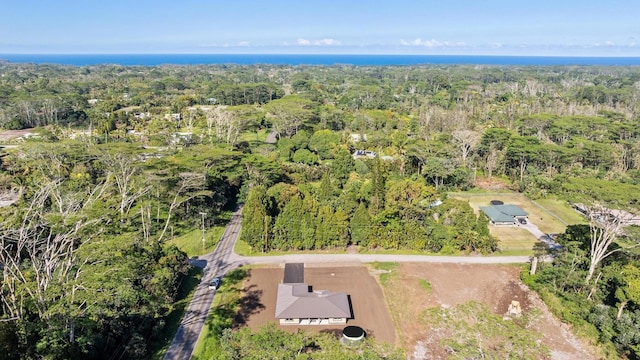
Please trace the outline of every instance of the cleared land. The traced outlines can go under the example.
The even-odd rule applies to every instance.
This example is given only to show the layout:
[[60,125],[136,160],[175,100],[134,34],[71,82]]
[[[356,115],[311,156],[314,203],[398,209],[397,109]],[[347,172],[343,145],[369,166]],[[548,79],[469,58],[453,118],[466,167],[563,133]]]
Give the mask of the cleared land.
[[[520,301],[524,313],[532,318],[529,328],[522,330],[549,350],[549,357],[556,359],[595,359],[591,349],[573,336],[566,326],[552,316],[542,301],[519,281],[520,268],[516,266],[500,265],[428,264],[409,263],[379,264],[378,270],[363,265],[353,264],[346,266],[328,263],[324,264],[307,264],[305,271],[306,281],[316,289],[326,289],[334,291],[345,291],[351,295],[354,317],[348,324],[361,326],[376,340],[389,342],[404,347],[410,359],[447,359],[453,355],[442,342],[452,337],[451,332],[444,331],[425,321],[425,314],[427,309],[453,309],[473,301],[483,304],[500,320],[513,299]],[[277,284],[282,281],[283,268],[253,268],[244,286],[244,298],[235,326],[249,326],[254,329],[268,322],[277,322],[274,315]],[[309,331],[328,332],[341,332],[342,326],[279,326],[284,330],[295,331],[299,328]],[[511,341],[511,337],[497,338],[492,329],[469,335],[481,342]],[[465,327],[461,331],[470,331]]]
[[[593,359],[594,357],[580,341],[573,336],[566,326],[552,316],[545,305],[538,297],[519,281],[520,268],[516,266],[497,265],[431,264],[401,263],[390,275],[389,279],[385,282],[384,291],[398,330],[399,343],[407,350],[411,359],[448,359],[452,354],[441,343],[451,335],[440,328],[436,329],[424,321],[423,315],[426,309],[432,308],[449,309],[473,301],[482,303],[495,314],[501,316],[507,312],[508,307],[512,300],[520,301],[524,314],[537,314],[532,321],[529,330],[538,333],[541,343],[549,349],[551,358],[556,359]],[[481,339],[480,343],[496,342],[509,339],[498,339],[488,330],[478,334],[469,334]],[[426,282],[430,285],[425,289]]]
[[[385,304],[382,290],[375,279],[369,272],[367,268],[361,265],[349,266],[343,266],[339,264],[305,264],[305,281],[316,290],[328,290],[336,292],[345,292],[350,296],[353,310],[353,319],[348,321],[348,325],[354,325],[362,327],[366,332],[368,336],[380,341],[391,343],[396,343],[395,328]],[[255,268],[250,270],[249,276],[245,283],[244,290],[245,296],[239,314],[250,314],[236,318],[236,326],[245,324],[255,330],[268,322],[277,322],[275,315],[275,307],[278,283],[282,282],[284,267],[277,268]],[[301,329],[308,331],[341,333],[344,326],[337,325],[317,326],[294,326],[286,325],[279,328],[292,332]]]
[[[477,214],[480,207],[490,205],[490,200],[498,200],[508,204],[518,205],[529,214],[529,222],[534,223],[543,233],[564,233],[567,224],[574,224],[584,222],[580,215],[563,201],[550,199],[546,199],[533,202],[524,195],[517,193],[499,192],[501,193],[450,193],[451,198],[467,201]],[[532,234],[515,226],[508,226],[504,227],[490,226],[490,232],[500,240],[499,246],[504,252],[518,254],[530,251],[537,240]]]
[[[471,207],[478,213],[480,206],[489,206],[491,200],[498,200],[502,201],[506,204],[514,204],[519,206],[528,213],[530,221],[537,225],[540,230],[546,233],[562,233],[566,228],[566,224],[576,223],[579,218],[572,216],[575,211],[560,201],[554,200],[540,201],[535,203],[522,194],[516,193],[453,193],[449,195],[453,198],[468,201]],[[553,205],[553,209],[548,209],[544,204],[548,204]]]

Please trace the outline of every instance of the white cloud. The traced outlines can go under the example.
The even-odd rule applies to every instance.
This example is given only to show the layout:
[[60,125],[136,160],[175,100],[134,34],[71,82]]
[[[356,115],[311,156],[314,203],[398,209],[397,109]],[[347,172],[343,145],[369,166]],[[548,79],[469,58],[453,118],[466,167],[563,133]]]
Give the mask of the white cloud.
[[250,42],[248,41],[241,41],[239,42],[238,42],[237,46],[246,47],[250,46]]
[[452,43],[453,42],[435,40],[435,39],[428,40],[424,40],[420,38],[417,38],[413,40],[407,40],[401,39],[400,44],[404,46],[417,46],[431,48],[455,47],[465,47],[466,43],[461,41]]
[[328,38],[327,38],[314,42],[314,45],[323,45],[334,46],[342,44],[338,41],[334,39]]
[[502,48],[503,46],[503,44],[502,43],[494,42],[496,43],[492,43],[491,46],[491,47],[495,49],[499,48]]
[[308,46],[336,46],[341,45],[340,41],[331,38],[327,38],[319,40],[310,40],[302,38],[299,38],[296,43],[297,45]]

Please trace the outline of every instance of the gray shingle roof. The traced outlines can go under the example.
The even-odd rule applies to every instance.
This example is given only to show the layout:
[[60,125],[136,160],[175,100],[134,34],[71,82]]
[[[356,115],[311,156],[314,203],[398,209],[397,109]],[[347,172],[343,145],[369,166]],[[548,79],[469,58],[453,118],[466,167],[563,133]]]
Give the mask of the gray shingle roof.
[[347,293],[336,293],[324,290],[309,292],[309,286],[305,283],[281,283],[278,287],[278,291],[275,314],[277,319],[298,318],[351,318],[351,312]]
[[519,207],[515,205],[495,205],[493,206],[488,206],[480,207],[480,210],[484,212],[488,216],[489,216],[494,223],[514,223],[514,217],[521,217],[529,215],[523,210]]

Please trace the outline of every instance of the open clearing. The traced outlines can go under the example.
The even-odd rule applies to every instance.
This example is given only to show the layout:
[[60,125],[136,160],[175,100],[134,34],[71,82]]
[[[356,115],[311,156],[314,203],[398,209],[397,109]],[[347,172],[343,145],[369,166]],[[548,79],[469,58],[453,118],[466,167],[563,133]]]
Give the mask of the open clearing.
[[[538,335],[542,344],[548,348],[552,359],[594,359],[591,349],[579,341],[566,326],[552,316],[542,301],[519,281],[520,267],[505,265],[481,265],[402,263],[377,271],[367,266],[355,264],[348,266],[336,264],[307,264],[305,270],[305,280],[316,289],[326,289],[334,291],[344,291],[351,295],[354,317],[348,324],[361,326],[376,340],[389,342],[404,347],[410,359],[445,359],[451,356],[442,344],[446,334],[442,332],[435,332],[424,322],[423,315],[428,308],[450,308],[473,301],[481,302],[492,312],[500,316],[504,314],[512,300],[519,300],[525,313],[535,314],[529,330]],[[283,268],[253,268],[244,286],[244,298],[236,325],[245,325],[256,328],[268,322],[277,322],[274,315],[277,284],[282,281]],[[292,332],[299,328],[309,331],[341,331],[342,326],[279,326]],[[382,275],[383,292],[376,277]]]
[[[507,204],[514,204],[519,206],[529,214],[528,218],[530,223],[535,224],[543,233],[564,233],[567,224],[576,224],[584,221],[577,212],[560,200],[546,199],[534,202],[522,194],[516,193],[501,192],[499,193],[450,193],[451,198],[467,201],[477,214],[480,207],[490,205],[490,200],[499,200]],[[531,253],[532,247],[538,240],[529,232],[516,226],[507,226],[499,227],[489,225],[492,235],[499,239],[499,248],[505,252],[517,254],[524,253]]]
[[[514,204],[519,206],[529,214],[528,218],[533,223],[542,231],[546,233],[562,233],[566,228],[566,223],[572,224],[576,219],[574,216],[567,216],[567,214],[576,212],[559,201],[551,201],[545,202],[554,205],[553,211],[533,202],[524,195],[519,193],[451,193],[450,196],[456,199],[468,201],[471,207],[478,213],[480,206],[489,206],[491,200],[498,200],[502,201],[506,204]],[[562,212],[557,215],[556,212]]]
[[[420,316],[426,309],[436,307],[448,309],[472,301],[480,302],[494,313],[501,316],[507,312],[508,307],[512,300],[520,301],[524,313],[538,313],[531,325],[530,329],[541,334],[541,341],[550,351],[552,359],[590,359],[594,358],[567,328],[568,327],[553,317],[538,296],[521,283],[519,279],[520,268],[516,266],[500,265],[434,264],[401,263],[387,282],[384,289],[388,304],[393,311],[393,317],[399,330],[398,337],[402,346],[407,349],[410,358],[446,359],[452,356],[441,345],[447,334],[432,331],[424,322],[419,321]],[[421,283],[426,282],[430,284],[428,292]]]

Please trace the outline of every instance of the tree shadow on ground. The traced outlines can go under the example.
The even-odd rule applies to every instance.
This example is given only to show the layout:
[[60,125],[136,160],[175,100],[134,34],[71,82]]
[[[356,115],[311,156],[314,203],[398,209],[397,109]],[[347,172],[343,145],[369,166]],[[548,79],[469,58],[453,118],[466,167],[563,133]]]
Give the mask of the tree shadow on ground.
[[238,306],[238,311],[234,317],[233,328],[238,328],[246,324],[249,318],[253,315],[258,313],[262,311],[266,308],[260,301],[263,291],[258,289],[255,284],[243,289],[244,295],[240,300]]

